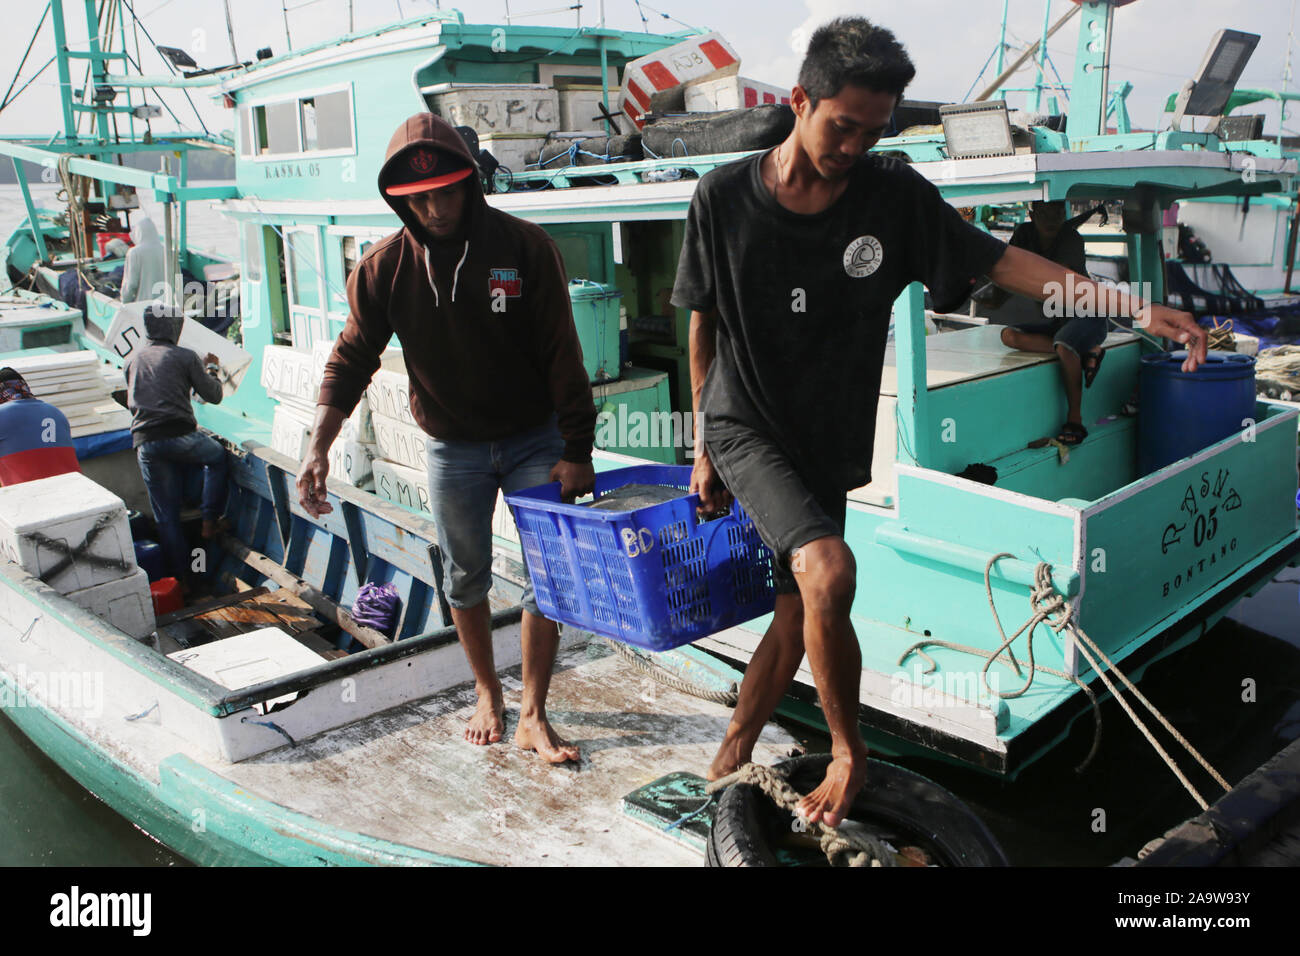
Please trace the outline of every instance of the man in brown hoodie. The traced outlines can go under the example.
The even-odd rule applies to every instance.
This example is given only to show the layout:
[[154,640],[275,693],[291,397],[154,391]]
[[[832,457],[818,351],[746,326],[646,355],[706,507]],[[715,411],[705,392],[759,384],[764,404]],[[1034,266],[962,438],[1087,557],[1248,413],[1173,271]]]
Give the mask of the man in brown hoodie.
[[[473,157],[455,129],[429,112],[409,117],[392,136],[378,179],[380,192],[405,226],[369,249],[347,280],[350,314],[325,367],[312,439],[296,483],[303,508],[314,516],[330,511],[325,488],[328,449],[380,365],[380,355],[396,333],[409,375],[411,415],[427,434],[431,505],[447,574],[445,586],[454,622],[475,678],[479,704],[464,736],[474,744],[498,742],[504,732],[502,688],[494,666],[487,597],[491,584],[491,520],[497,494],[559,480],[567,502],[593,489],[594,403],[570,309],[564,266],[554,243],[541,228],[488,206],[483,195]],[[546,719],[545,704],[558,641],[557,625],[539,615],[529,582],[522,599],[523,690],[515,742],[554,763],[578,759],[578,750],[561,739]]]

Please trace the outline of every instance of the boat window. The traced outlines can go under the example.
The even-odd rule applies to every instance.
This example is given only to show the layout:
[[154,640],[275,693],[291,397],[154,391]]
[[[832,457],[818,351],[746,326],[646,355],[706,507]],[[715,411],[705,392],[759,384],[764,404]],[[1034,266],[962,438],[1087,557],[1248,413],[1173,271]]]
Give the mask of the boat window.
[[254,151],[252,143],[250,117],[250,109],[246,107],[239,109],[239,118],[240,156],[252,156]]
[[250,281],[260,281],[262,276],[262,256],[260,228],[256,223],[244,223],[243,229],[244,237],[244,276]]
[[257,107],[259,139],[259,154],[296,153],[300,151],[299,138],[299,121],[297,100]]
[[305,151],[316,150],[349,149],[353,147],[351,103],[349,91],[343,90],[301,99],[303,135],[303,147]]
[[316,237],[312,231],[286,231],[289,256],[289,266],[291,274],[292,304],[308,308],[320,309],[319,278],[320,264],[317,252]]
[[375,241],[373,238],[365,238],[354,236],[344,236],[342,243],[342,250],[345,282],[357,264]]

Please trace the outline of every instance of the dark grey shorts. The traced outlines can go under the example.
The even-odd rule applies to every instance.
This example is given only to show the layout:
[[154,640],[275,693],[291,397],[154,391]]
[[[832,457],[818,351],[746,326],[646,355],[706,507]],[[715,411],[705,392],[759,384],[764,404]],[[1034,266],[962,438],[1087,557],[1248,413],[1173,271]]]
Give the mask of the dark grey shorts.
[[776,558],[774,576],[776,593],[797,593],[797,586],[790,568],[790,552],[822,536],[844,536],[846,515],[846,492],[828,486],[799,468],[778,446],[762,435],[748,430],[736,430],[721,436],[705,436],[706,448],[723,482],[752,519],[760,537]]
[[1108,331],[1106,318],[1077,316],[1070,318],[1035,324],[1013,326],[1019,331],[1031,334],[1040,334],[1052,336],[1054,345],[1063,345],[1081,358],[1088,353],[1100,347],[1105,340]]

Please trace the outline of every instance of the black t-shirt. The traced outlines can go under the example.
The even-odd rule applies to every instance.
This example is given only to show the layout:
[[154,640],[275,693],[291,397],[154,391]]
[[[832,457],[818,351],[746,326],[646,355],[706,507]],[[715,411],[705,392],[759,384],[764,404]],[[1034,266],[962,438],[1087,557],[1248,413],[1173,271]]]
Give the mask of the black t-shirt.
[[1084,276],[1088,275],[1085,242],[1075,226],[1062,227],[1049,247],[1044,248],[1037,228],[1032,221],[1028,219],[1018,224],[1008,243],[1049,259]]
[[848,490],[869,482],[876,413],[891,307],[908,283],[919,279],[937,295],[947,295],[993,268],[1006,244],[964,221],[927,180],[901,161],[869,153],[853,167],[846,191],[829,209],[811,216],[789,212],[774,199],[760,178],[760,154],[714,169],[700,180],[690,207],[672,303],[696,311],[718,310],[717,352],[706,379],[700,403],[704,436],[713,438],[744,427],[766,435],[823,488],[829,484]]

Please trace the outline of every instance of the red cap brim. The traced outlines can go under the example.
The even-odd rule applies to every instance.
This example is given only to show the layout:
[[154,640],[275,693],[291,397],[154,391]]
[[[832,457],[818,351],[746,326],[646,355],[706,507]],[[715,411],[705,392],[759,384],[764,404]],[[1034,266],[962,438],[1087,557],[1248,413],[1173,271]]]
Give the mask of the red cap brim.
[[468,177],[473,171],[471,166],[460,170],[440,176],[408,183],[386,187],[385,194],[392,196],[400,196],[432,190],[453,184]]

